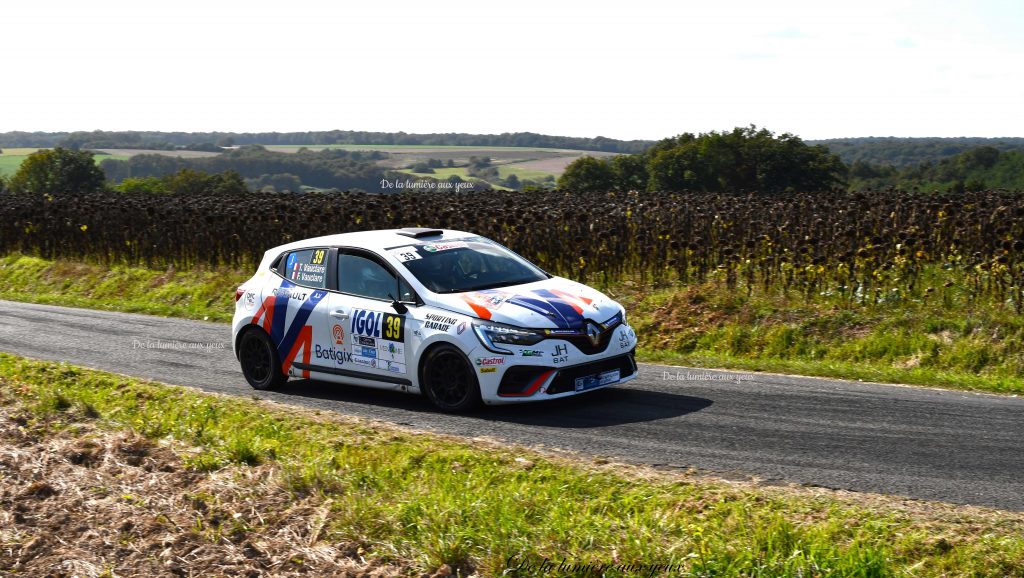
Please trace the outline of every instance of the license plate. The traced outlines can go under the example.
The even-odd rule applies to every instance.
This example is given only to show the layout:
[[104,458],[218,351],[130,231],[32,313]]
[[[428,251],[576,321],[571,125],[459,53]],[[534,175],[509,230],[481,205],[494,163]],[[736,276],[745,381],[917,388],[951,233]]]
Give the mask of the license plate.
[[580,377],[575,379],[575,392],[583,391],[617,382],[620,380],[620,370],[616,369],[597,374]]

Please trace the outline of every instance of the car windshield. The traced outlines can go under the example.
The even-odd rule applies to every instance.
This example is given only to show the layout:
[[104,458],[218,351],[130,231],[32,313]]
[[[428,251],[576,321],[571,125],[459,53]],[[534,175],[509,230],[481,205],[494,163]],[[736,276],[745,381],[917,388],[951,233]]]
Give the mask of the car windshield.
[[457,293],[495,288],[527,283],[548,279],[547,275],[537,267],[494,242],[482,237],[473,237],[453,241],[413,243],[388,250],[427,288],[434,293]]

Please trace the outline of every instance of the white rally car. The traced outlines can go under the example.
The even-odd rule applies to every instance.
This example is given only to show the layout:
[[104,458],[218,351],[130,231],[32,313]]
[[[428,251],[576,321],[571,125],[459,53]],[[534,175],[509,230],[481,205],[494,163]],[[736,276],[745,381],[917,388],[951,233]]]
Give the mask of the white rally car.
[[291,376],[425,394],[440,410],[465,411],[480,403],[497,404],[558,398],[621,383],[636,378],[635,335],[620,304],[588,286],[548,274],[503,246],[483,237],[460,231],[413,228],[340,234],[294,242],[267,251],[255,275],[237,289],[233,331],[234,350],[246,379],[256,390],[279,386]]

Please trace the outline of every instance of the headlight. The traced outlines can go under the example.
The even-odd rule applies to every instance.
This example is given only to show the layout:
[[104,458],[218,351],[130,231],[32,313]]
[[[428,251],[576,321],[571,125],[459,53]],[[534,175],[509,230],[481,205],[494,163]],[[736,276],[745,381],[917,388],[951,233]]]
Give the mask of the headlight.
[[513,354],[510,350],[500,348],[499,344],[518,345],[534,345],[545,338],[542,332],[503,325],[473,323],[473,328],[481,343],[489,350],[496,353]]

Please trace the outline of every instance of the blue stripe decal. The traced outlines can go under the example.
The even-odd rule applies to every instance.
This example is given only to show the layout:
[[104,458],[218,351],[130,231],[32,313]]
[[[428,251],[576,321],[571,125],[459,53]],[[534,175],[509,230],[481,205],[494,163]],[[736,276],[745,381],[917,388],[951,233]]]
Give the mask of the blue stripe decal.
[[556,324],[559,329],[581,329],[584,325],[584,318],[568,303],[546,290],[534,290],[538,294],[538,298],[517,295],[507,300],[510,303],[543,315]]
[[275,294],[274,310],[270,335],[272,343],[280,344],[284,336],[288,305],[290,298],[290,290],[296,286],[285,278]]
[[560,297],[545,289],[537,289],[534,292],[546,299],[567,321],[567,328],[574,329],[581,329],[584,327],[585,319],[582,314],[578,313],[575,307]]
[[[278,346],[279,359],[283,360],[286,359],[297,339],[301,330],[305,325],[312,312],[321,300],[327,295],[327,291],[317,290],[311,293],[298,309],[294,318],[289,325],[288,330],[283,339]],[[275,310],[275,323],[277,314]]]
[[272,323],[270,335],[273,344],[277,344],[279,359],[285,360],[295,343],[302,328],[306,323],[316,305],[327,295],[326,291],[316,290],[300,305],[293,320],[286,326],[287,316],[292,292],[298,287],[293,283],[285,278],[278,289],[275,299]]

